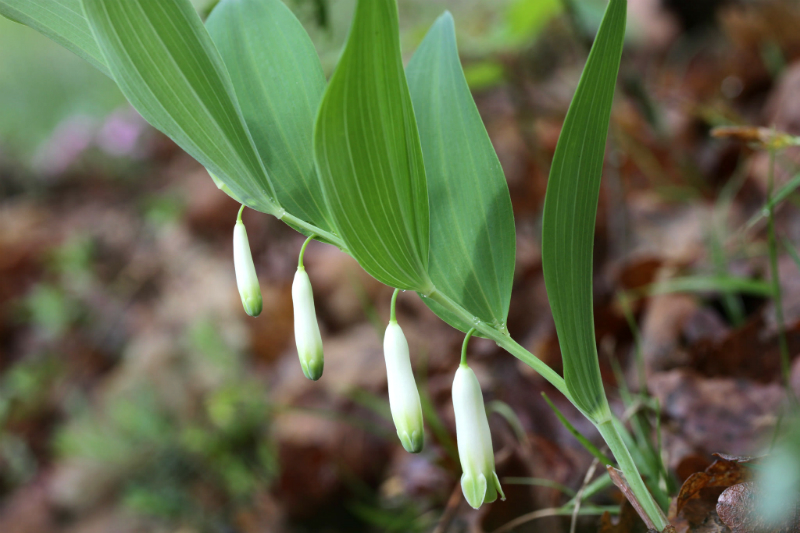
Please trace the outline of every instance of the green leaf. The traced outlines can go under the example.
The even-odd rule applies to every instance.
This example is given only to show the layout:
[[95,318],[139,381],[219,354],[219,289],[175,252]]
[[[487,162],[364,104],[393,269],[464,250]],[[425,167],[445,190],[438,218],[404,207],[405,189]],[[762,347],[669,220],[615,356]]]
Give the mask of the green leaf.
[[[509,307],[515,262],[515,228],[510,196],[502,169],[472,97],[460,64],[452,15],[445,13],[435,22],[408,65],[407,74],[423,150],[430,202],[430,220],[431,230],[429,264],[429,274],[436,287],[476,317],[504,330]],[[426,298],[425,303],[447,322],[463,331],[468,331],[473,324],[465,324],[438,304]]]
[[229,187],[232,192],[248,206],[261,211],[281,216],[282,210],[275,200],[274,191],[245,124],[226,68],[198,15],[188,0],[83,0],[86,16],[113,76],[125,96],[145,119],[172,139]]
[[622,52],[626,21],[626,0],[610,1],[565,120],[553,160],[544,204],[542,254],[544,278],[562,352],[566,385],[577,406],[593,421],[598,422],[609,415],[599,367],[594,330],[592,288],[593,239],[604,153],[616,80]]
[[206,26],[228,69],[247,125],[273,184],[279,201],[287,211],[330,232],[333,227],[314,164],[312,135],[315,117],[326,83],[321,64],[313,44],[303,27],[281,0],[222,0],[207,19]]
[[96,42],[89,25],[84,16],[81,0],[0,0],[0,14],[16,22],[27,25],[68,49],[87,61],[107,75],[111,76],[102,53]]
[[428,199],[424,166],[417,127],[400,54],[397,7],[394,0],[359,0],[345,50],[326,91],[317,116],[314,137],[315,156],[326,199],[336,227],[350,252],[367,272],[380,281],[394,287],[429,293],[433,288],[427,273],[429,237]]

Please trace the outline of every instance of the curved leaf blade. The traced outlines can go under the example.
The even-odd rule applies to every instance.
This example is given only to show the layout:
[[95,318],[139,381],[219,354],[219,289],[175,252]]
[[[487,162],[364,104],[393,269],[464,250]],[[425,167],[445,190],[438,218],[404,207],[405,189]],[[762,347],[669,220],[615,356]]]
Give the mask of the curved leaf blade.
[[280,0],[221,0],[206,21],[206,26],[228,69],[247,125],[259,154],[269,174],[279,202],[289,212],[327,231],[332,231],[333,227],[314,164],[312,137],[315,117],[326,83],[321,64],[311,39],[289,8]]
[[145,0],[83,0],[84,10],[110,71],[123,93],[142,116],[155,127],[163,132],[220,179],[249,207],[279,216],[281,212],[268,176],[256,152],[241,113],[225,66],[199,17],[188,0],[160,0],[156,2]]
[[592,268],[594,232],[605,147],[616,80],[621,58],[626,24],[626,0],[610,0],[565,120],[556,149],[550,173],[545,199],[543,220],[542,255],[544,278],[562,352],[566,385],[578,407],[596,422],[607,416],[608,408],[599,367],[594,330],[592,291]]
[[105,74],[111,76],[102,53],[96,42],[89,25],[84,16],[81,0],[0,0],[0,14],[14,21],[28,26],[68,49],[93,65]]
[[397,6],[394,0],[359,0],[346,46],[336,70],[327,88],[317,115],[314,137],[315,158],[327,203],[336,226],[348,249],[366,271],[381,282],[394,287],[428,293],[433,288],[428,275],[429,218],[426,179],[418,132],[400,53]]
[[[447,11],[433,25],[408,65],[407,74],[421,139],[428,183],[431,231],[429,273],[436,287],[479,319],[504,329],[509,307],[515,262],[515,227],[510,197],[503,171],[471,94],[459,60],[453,18]],[[424,299],[431,309],[454,327],[466,331],[473,326],[461,321],[434,302]]]

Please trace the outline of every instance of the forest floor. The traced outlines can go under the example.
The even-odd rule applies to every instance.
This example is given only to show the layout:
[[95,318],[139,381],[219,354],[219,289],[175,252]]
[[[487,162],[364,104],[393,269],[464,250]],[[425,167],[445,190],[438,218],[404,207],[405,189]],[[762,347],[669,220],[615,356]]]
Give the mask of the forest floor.
[[[325,371],[319,383],[302,377],[293,340],[291,285],[302,237],[275,219],[250,210],[244,214],[265,304],[257,320],[244,315],[236,288],[230,235],[239,205],[216,189],[203,168],[123,106],[101,120],[64,119],[40,146],[34,168],[0,152],[0,533],[266,532],[567,532],[629,533],[647,530],[610,481],[594,494],[583,496],[606,471],[557,418],[542,392],[589,441],[603,445],[591,424],[532,370],[484,339],[473,340],[469,351],[489,408],[497,467],[508,500],[473,511],[462,498],[450,390],[463,336],[436,318],[415,294],[400,294],[396,313],[409,341],[422,396],[427,429],[425,450],[417,456],[403,452],[390,419],[381,341],[392,293],[335,248],[314,241],[305,254],[325,346]],[[601,367],[614,410],[632,429],[641,459],[660,482],[678,532],[800,531],[800,519],[770,528],[753,525],[758,459],[791,430],[791,397],[800,390],[800,264],[794,259],[800,240],[800,147],[776,150],[774,169],[776,247],[771,248],[765,206],[770,190],[770,151],[736,136],[712,137],[714,126],[761,126],[800,136],[800,8],[793,2],[763,1],[722,6],[712,23],[687,16],[682,27],[646,2],[632,2],[634,32],[625,51],[610,132],[595,240],[594,314]],[[593,33],[562,15],[531,46],[464,59],[479,108],[506,173],[517,223],[516,273],[508,327],[512,337],[560,372],[561,358],[542,276],[540,248],[541,214],[549,163]],[[770,252],[776,252],[783,323],[777,319]],[[785,336],[789,367],[782,368],[781,331]]]

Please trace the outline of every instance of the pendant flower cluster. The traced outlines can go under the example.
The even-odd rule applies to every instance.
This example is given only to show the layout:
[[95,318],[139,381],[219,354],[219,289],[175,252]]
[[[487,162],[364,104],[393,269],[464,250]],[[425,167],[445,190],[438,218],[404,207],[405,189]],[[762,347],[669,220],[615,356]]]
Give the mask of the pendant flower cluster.
[[[495,469],[491,436],[481,390],[476,376],[466,363],[466,349],[473,330],[464,339],[461,362],[456,372],[452,387],[452,398],[455,415],[458,452],[463,473],[461,479],[462,491],[469,504],[477,510],[482,504],[495,501],[498,495],[506,500]],[[395,308],[399,290],[395,290],[391,303],[390,320],[385,332],[383,342],[390,408],[399,439],[405,450],[411,453],[420,453],[424,443],[424,428],[421,401],[411,365],[408,342],[396,319]],[[305,250],[313,235],[304,243],[298,258],[298,268],[293,281],[292,290],[295,338],[300,364],[304,375],[315,382],[322,376],[324,365],[323,349],[320,331],[316,316],[312,286],[303,264]],[[241,209],[234,230],[234,263],[238,288],[245,311],[250,316],[258,316],[262,310],[262,298],[245,228],[241,220]]]
[[[303,257],[306,247],[313,236],[307,239],[301,250],[298,261],[298,269],[295,275],[292,287],[295,337],[300,363],[303,373],[307,378],[316,381],[322,376],[324,364],[322,341],[316,316],[311,283],[303,265]],[[237,285],[245,312],[254,318],[262,312],[263,302],[245,227],[241,219],[242,207],[239,212],[233,233],[234,263]]]

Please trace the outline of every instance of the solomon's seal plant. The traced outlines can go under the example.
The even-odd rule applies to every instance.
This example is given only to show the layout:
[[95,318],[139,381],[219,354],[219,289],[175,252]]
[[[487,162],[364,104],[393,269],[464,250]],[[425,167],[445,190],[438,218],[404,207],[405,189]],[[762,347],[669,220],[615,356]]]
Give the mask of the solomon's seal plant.
[[263,304],[261,292],[252,257],[246,230],[241,218],[244,205],[239,210],[233,233],[233,243],[234,263],[237,285],[245,312],[252,317],[256,317],[261,313]]
[[392,296],[390,321],[385,332],[383,344],[387,374],[388,392],[391,412],[398,436],[405,450],[411,453],[417,453],[422,450],[424,437],[423,420],[421,403],[419,394],[412,370],[408,344],[404,334],[396,319],[395,308],[398,292],[397,288]]
[[501,500],[505,499],[495,467],[491,436],[481,388],[473,371],[466,363],[466,353],[468,342],[475,330],[470,330],[465,338],[462,350],[461,362],[456,372],[452,387],[452,398],[455,416],[459,457],[463,473],[461,479],[462,491],[469,504],[476,509],[484,503],[490,503],[496,500],[499,493]]
[[[487,338],[533,368],[563,394],[598,428],[629,484],[631,497],[657,530],[668,526],[625,444],[629,437],[609,409],[599,370],[592,316],[592,246],[603,156],[626,23],[626,0],[610,0],[562,129],[551,169],[544,207],[542,253],[545,282],[563,355],[564,378],[512,339],[506,325],[514,271],[515,227],[506,180],[468,88],[459,60],[452,17],[446,12],[435,22],[405,69],[401,58],[396,0],[358,0],[348,39],[332,78],[327,83],[316,50],[301,24],[280,0],[220,0],[204,25],[188,0],[0,0],[0,14],[36,29],[75,52],[112,78],[141,115],[207,168],[221,190],[249,208],[275,216],[299,232],[350,254],[374,278],[393,288],[417,292],[429,308],[452,327]],[[493,470],[486,418],[471,371],[461,368],[453,387],[466,492],[472,506],[491,500],[499,487]],[[304,374],[315,380],[322,374],[322,352],[310,283],[301,258],[293,289],[297,343]],[[387,363],[402,352],[398,330],[391,330]],[[408,447],[416,450],[412,427]],[[398,426],[417,423],[407,416]],[[408,415],[410,402],[398,408]]]

